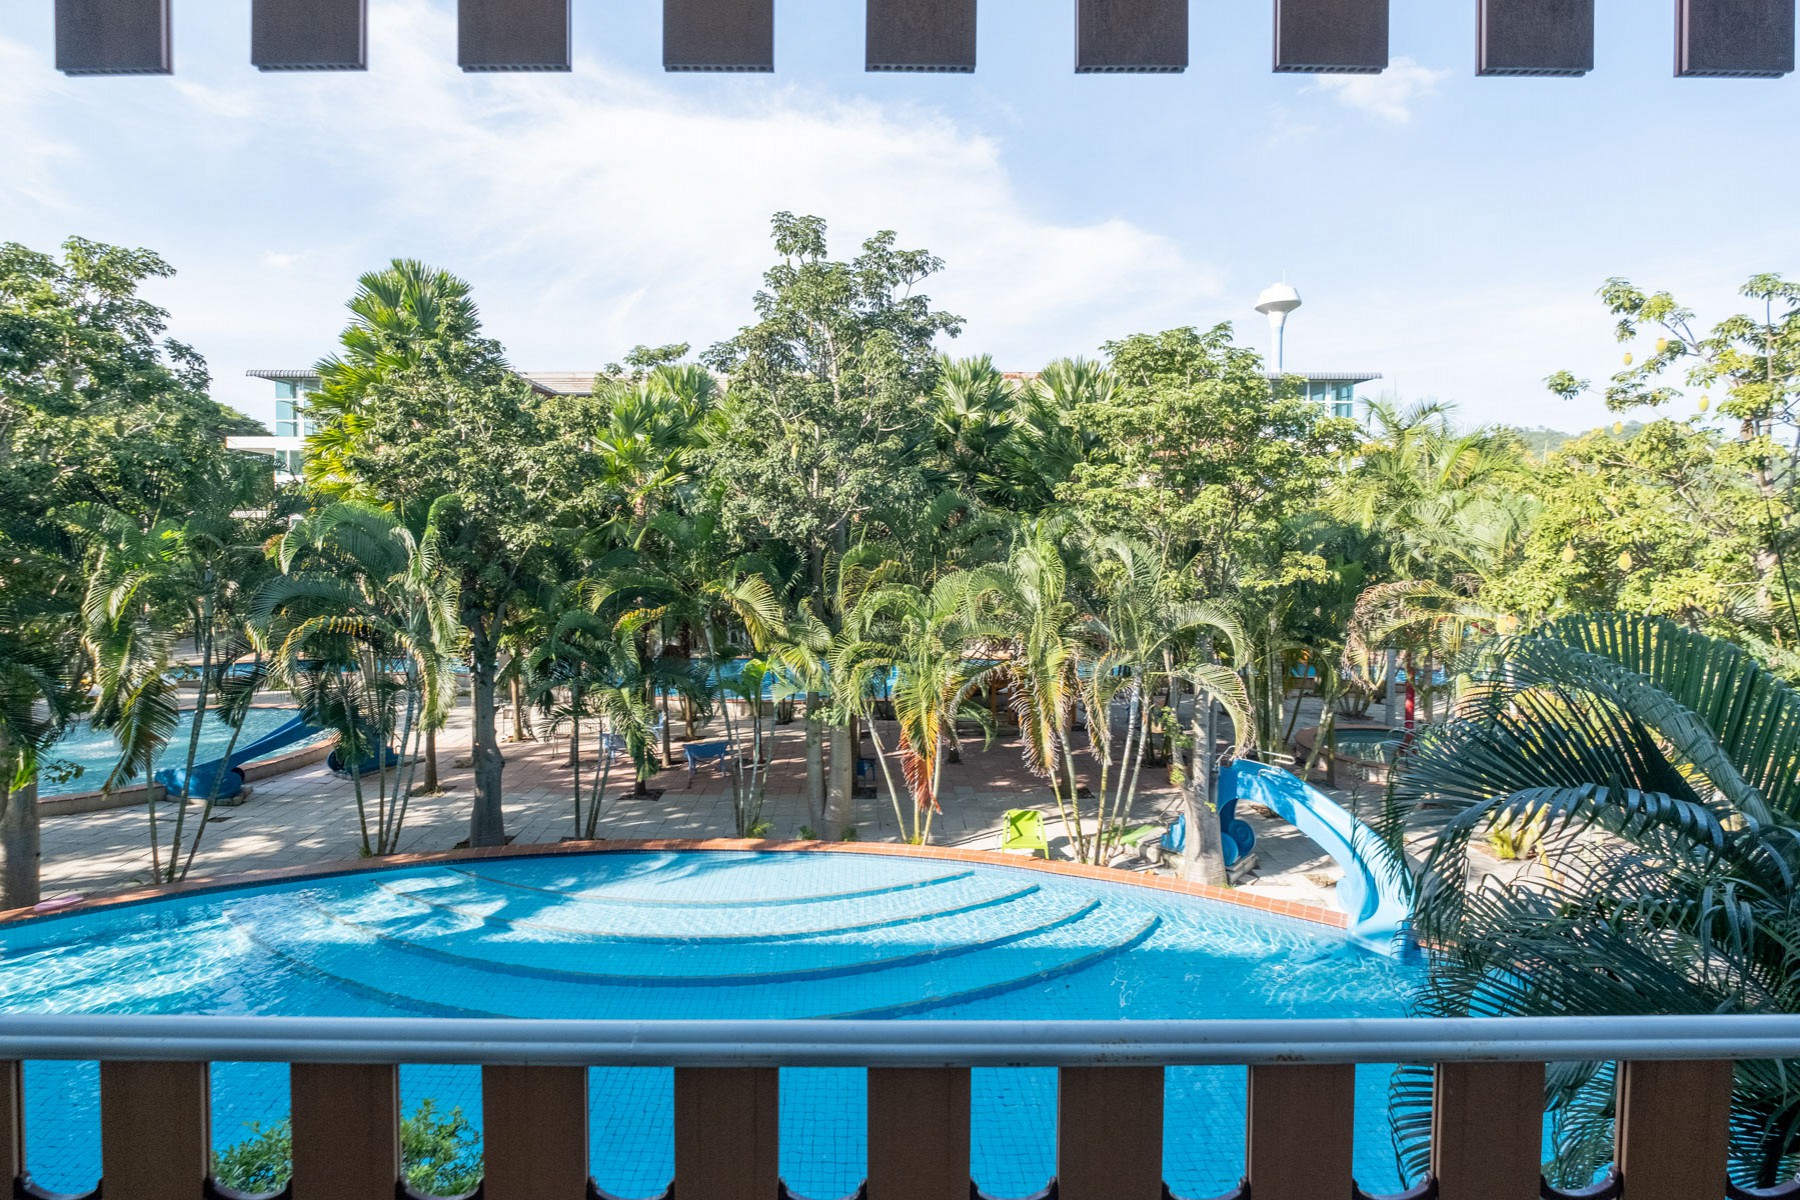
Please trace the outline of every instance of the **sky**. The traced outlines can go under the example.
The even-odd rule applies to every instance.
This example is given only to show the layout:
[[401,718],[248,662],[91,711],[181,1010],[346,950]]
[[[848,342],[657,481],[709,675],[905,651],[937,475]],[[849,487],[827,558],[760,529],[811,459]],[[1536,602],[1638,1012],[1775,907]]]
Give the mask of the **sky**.
[[1737,310],[1735,288],[1758,271],[1800,272],[1800,82],[1672,79],[1673,0],[1598,0],[1596,71],[1583,80],[1475,77],[1475,0],[1392,0],[1391,67],[1382,76],[1283,76],[1270,72],[1270,0],[1192,0],[1189,71],[1160,76],[1074,75],[1072,0],[982,0],[975,75],[865,74],[862,5],[852,0],[777,0],[774,75],[664,74],[656,0],[575,0],[572,74],[465,75],[455,68],[454,0],[371,0],[368,72],[262,75],[248,65],[248,4],[174,0],[174,76],[69,79],[52,70],[51,0],[0,4],[0,239],[51,251],[68,235],[153,248],[179,271],[148,290],[213,369],[216,397],[269,421],[274,385],[244,376],[251,367],[305,367],[331,350],[358,275],[397,257],[420,258],[469,279],[488,328],[522,370],[593,370],[639,344],[711,344],[749,321],[776,210],[823,215],[841,258],[879,229],[946,261],[924,290],[967,323],[946,353],[991,355],[1003,370],[1028,370],[1134,332],[1233,321],[1240,341],[1266,351],[1270,332],[1253,307],[1258,291],[1284,277],[1306,301],[1288,325],[1288,368],[1383,372],[1365,391],[1453,402],[1463,424],[1499,422],[1578,430],[1612,420],[1597,399],[1558,400],[1542,382],[1560,368],[1603,382],[1624,353],[1595,291],[1611,275],[1673,292],[1708,324]]

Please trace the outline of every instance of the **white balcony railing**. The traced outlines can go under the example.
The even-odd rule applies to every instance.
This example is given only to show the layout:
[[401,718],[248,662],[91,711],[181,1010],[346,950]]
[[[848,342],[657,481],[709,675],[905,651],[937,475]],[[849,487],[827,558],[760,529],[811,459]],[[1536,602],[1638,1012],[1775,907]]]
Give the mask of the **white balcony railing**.
[[1355,1063],[1436,1064],[1432,1177],[1408,1195],[1446,1200],[1531,1200],[1549,1192],[1540,1181],[1545,1062],[1620,1062],[1615,1168],[1591,1195],[1637,1200],[1706,1200],[1761,1195],[1800,1196],[1800,1187],[1753,1194],[1726,1183],[1726,1144],[1734,1061],[1800,1058],[1800,1016],[1751,1016],[1434,1020],[1076,1021],[572,1021],[148,1016],[10,1016],[0,1019],[0,1169],[15,1180],[14,1196],[37,1197],[24,1156],[22,1061],[51,1059],[100,1061],[102,1200],[199,1200],[230,1195],[209,1181],[211,1061],[292,1063],[293,1200],[388,1200],[410,1194],[400,1180],[398,1064],[477,1064],[483,1067],[484,1200],[581,1200],[598,1194],[589,1177],[588,1066],[674,1067],[675,1195],[680,1200],[776,1200],[787,1193],[779,1179],[778,1067],[869,1067],[867,1200],[969,1200],[969,1068],[1023,1066],[1059,1068],[1056,1200],[1162,1200],[1163,1067],[1232,1064],[1249,1067],[1245,1180],[1236,1194],[1254,1200],[1336,1200],[1358,1196],[1351,1169]]

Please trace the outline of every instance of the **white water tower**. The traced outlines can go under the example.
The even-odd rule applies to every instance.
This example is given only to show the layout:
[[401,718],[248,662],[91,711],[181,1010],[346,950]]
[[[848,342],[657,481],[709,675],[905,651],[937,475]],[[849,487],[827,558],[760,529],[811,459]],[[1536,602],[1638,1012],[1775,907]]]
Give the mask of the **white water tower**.
[[1284,332],[1287,315],[1302,305],[1302,301],[1297,291],[1283,281],[1268,287],[1259,295],[1255,310],[1268,316],[1274,340],[1275,371],[1280,374],[1284,369]]

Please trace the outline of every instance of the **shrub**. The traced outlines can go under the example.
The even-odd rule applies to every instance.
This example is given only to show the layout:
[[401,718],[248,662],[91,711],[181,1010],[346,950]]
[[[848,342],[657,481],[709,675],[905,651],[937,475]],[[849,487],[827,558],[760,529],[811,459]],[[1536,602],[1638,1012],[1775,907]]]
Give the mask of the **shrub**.
[[[459,1108],[452,1108],[446,1116],[438,1116],[435,1100],[425,1099],[401,1125],[402,1161],[408,1184],[416,1191],[433,1196],[459,1196],[473,1190],[482,1177],[481,1138]],[[213,1174],[218,1183],[239,1191],[255,1194],[279,1192],[291,1173],[292,1145],[291,1121],[284,1118],[265,1127],[259,1122],[249,1123],[246,1138],[214,1155]]]

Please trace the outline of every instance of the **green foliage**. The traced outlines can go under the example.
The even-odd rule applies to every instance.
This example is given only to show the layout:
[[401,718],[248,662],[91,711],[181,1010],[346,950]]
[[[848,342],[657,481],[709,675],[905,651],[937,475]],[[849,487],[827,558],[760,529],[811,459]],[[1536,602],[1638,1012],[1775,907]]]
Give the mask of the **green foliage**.
[[[1498,643],[1450,721],[1425,732],[1398,762],[1383,823],[1392,847],[1408,834],[1433,834],[1417,883],[1415,929],[1436,948],[1419,1011],[1431,1015],[1529,1015],[1800,1011],[1793,939],[1800,865],[1800,697],[1738,647],[1664,621],[1623,614],[1571,616]],[[1737,1182],[1766,1187],[1793,1175],[1800,1151],[1788,1114],[1800,1100],[1791,1063],[1741,1065],[1734,1100],[1731,1174]],[[1612,1077],[1591,1063],[1555,1067],[1548,1097],[1555,1135],[1552,1183],[1585,1184],[1609,1153]],[[1523,826],[1537,829],[1546,873],[1529,887],[1506,886],[1469,872],[1468,850],[1473,837]],[[1430,1073],[1407,1068],[1397,1077],[1395,1114],[1403,1155],[1415,1171],[1424,1169]]]
[[856,527],[878,508],[920,506],[928,499],[917,452],[931,437],[927,414],[916,398],[931,389],[937,375],[934,338],[960,331],[961,318],[935,309],[917,287],[943,265],[926,251],[897,249],[893,232],[877,233],[849,262],[828,259],[823,220],[780,213],[772,223],[778,263],[764,274],[764,289],[753,300],[758,321],[707,352],[705,362],[732,377],[731,393],[706,468],[723,496],[725,522],[738,536],[771,538],[801,549],[814,561],[815,597],[822,602],[823,556],[846,549]]
[[1130,337],[1105,345],[1114,386],[1087,397],[1076,409],[1076,422],[1093,437],[1096,453],[1075,467],[1059,494],[1095,529],[1140,539],[1167,561],[1190,563],[1206,594],[1223,595],[1248,565],[1263,563],[1272,530],[1313,502],[1350,440],[1354,423],[1325,416],[1318,405],[1301,397],[1291,379],[1269,381],[1257,354],[1232,343],[1228,325],[1203,332],[1187,328]]
[[1762,496],[1754,482],[1754,448],[1692,423],[1657,419],[1626,439],[1597,432],[1574,440],[1552,454],[1537,472],[1539,505],[1515,567],[1490,593],[1495,604],[1523,614],[1615,609],[1665,615],[1725,631],[1748,615],[1746,602],[1774,584],[1760,556],[1767,545],[1767,517],[1772,509],[1786,524],[1786,502]]
[[[408,1185],[415,1191],[428,1196],[457,1197],[472,1191],[480,1181],[482,1169],[480,1136],[459,1107],[439,1116],[435,1100],[427,1098],[401,1124],[402,1165]],[[265,1126],[258,1122],[248,1123],[246,1137],[213,1156],[213,1177],[224,1186],[250,1194],[274,1193],[284,1188],[292,1168],[292,1122],[285,1118]]]
[[311,402],[318,428],[308,444],[307,480],[324,494],[388,507],[411,529],[435,528],[443,567],[455,581],[459,619],[469,634],[474,712],[475,803],[471,815],[471,845],[503,844],[502,763],[494,721],[494,696],[501,639],[539,571],[552,568],[549,552],[563,534],[583,452],[576,439],[560,437],[533,385],[509,369],[499,343],[483,336],[468,284],[449,273],[409,260],[396,260],[389,268],[364,275],[349,306],[354,318],[341,337],[342,354],[319,363],[322,390]]

